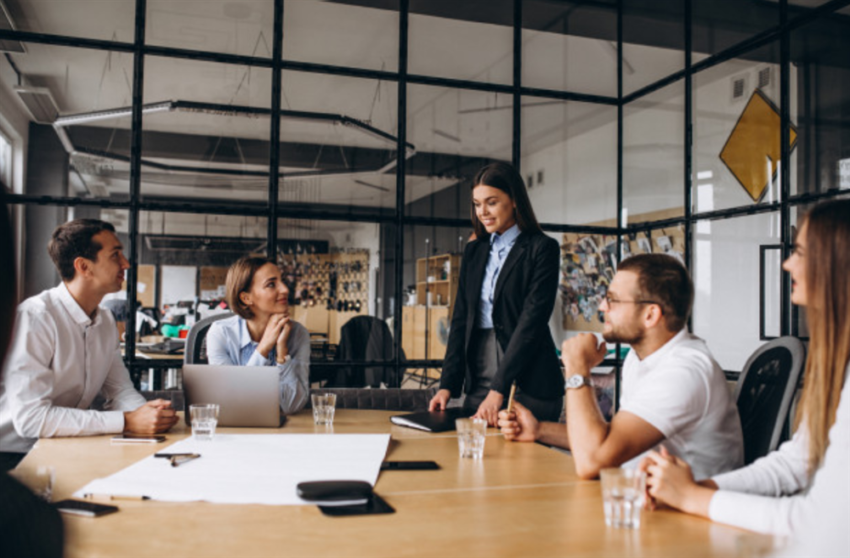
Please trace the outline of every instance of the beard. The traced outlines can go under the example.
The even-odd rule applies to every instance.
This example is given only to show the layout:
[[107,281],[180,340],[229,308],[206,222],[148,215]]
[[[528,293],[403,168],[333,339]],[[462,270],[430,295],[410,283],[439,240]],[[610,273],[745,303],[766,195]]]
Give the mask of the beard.
[[633,345],[640,344],[645,336],[645,332],[642,328],[635,326],[631,327],[615,326],[612,324],[610,330],[604,331],[602,335],[604,340],[609,343],[619,343]]

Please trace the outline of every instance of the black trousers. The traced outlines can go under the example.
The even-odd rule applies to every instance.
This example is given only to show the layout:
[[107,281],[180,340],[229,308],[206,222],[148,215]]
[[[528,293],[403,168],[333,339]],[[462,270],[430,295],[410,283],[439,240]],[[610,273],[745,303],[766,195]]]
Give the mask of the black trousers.
[[[471,340],[468,358],[468,364],[473,372],[474,384],[466,396],[463,408],[474,413],[489,393],[491,384],[503,356],[503,352],[497,340],[493,329],[476,329]],[[518,387],[515,399],[530,410],[538,420],[557,422],[561,416],[563,405],[563,393],[552,399],[540,399],[523,392]],[[507,398],[503,404],[503,409],[507,404]]]

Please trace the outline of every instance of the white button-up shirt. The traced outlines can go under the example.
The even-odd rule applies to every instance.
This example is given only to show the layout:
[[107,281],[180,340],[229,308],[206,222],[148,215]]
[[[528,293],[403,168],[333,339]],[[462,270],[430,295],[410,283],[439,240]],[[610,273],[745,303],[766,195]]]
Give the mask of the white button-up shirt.
[[[134,410],[145,403],[144,397],[135,390],[120,353],[118,330],[110,312],[99,308],[92,320],[82,309],[63,283],[26,300],[18,308],[16,325],[10,352],[0,383],[0,451],[26,453],[39,437],[83,436],[122,432],[124,426],[124,411]],[[89,411],[91,403],[99,393],[105,398],[107,411]]]

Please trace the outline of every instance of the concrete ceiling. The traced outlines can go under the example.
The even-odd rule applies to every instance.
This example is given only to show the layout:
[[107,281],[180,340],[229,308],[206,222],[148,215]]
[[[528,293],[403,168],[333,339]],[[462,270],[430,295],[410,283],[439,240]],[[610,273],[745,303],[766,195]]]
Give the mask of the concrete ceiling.
[[[331,2],[316,0],[286,0],[284,28],[284,54],[288,59],[393,71],[397,69],[397,15],[390,0]],[[410,72],[471,80],[510,83],[512,64],[512,30],[501,23],[511,15],[502,0],[493,3],[483,22],[465,20],[477,3],[450,8],[441,2],[412,2],[410,22]],[[511,98],[503,95],[410,84],[408,91],[408,141],[430,161],[440,156],[509,159],[511,148]],[[273,9],[268,0],[148,0],[146,42],[155,45],[266,57],[271,56]],[[49,88],[63,115],[131,105],[132,55],[28,43],[26,53],[12,57],[29,84]],[[616,89],[616,56],[610,40],[571,34],[544,21],[523,32],[525,83],[535,86],[613,96]],[[271,70],[158,57],[146,57],[144,103],[179,100],[270,108]],[[391,82],[286,71],[283,76],[283,109],[338,113],[359,120],[392,135],[397,133],[397,85]],[[133,37],[134,0],[4,0],[19,30],[131,42]],[[611,108],[581,103],[556,103],[524,98],[524,154],[539,150],[607,122],[615,115]],[[200,114],[161,113],[144,116],[144,131],[195,137],[207,143],[263,141],[269,134],[270,119]],[[391,158],[394,146],[346,127],[320,122],[283,119],[281,130],[282,143],[311,145],[313,151],[345,153],[345,148],[382,150]],[[182,175],[169,182],[169,173],[151,172],[142,190],[150,193],[228,199],[232,196],[262,197],[262,180],[203,176],[193,182]],[[319,177],[323,202],[388,207],[394,206],[395,172],[355,177]],[[681,52],[653,45],[631,44],[626,49],[630,70],[624,75],[627,91],[636,89],[682,67]],[[430,164],[410,164],[420,174],[408,177],[408,202],[457,182],[454,176],[438,176]],[[172,152],[156,154],[172,163],[250,169],[253,162],[231,163],[218,158],[215,149],[204,158],[191,158],[176,145]],[[126,192],[129,184],[117,173],[110,177],[85,175],[115,193]],[[126,134],[129,117],[86,124]],[[283,170],[323,168],[322,156],[286,166]],[[579,3],[564,2],[561,8],[546,5],[565,14],[584,7]],[[381,188],[359,185],[355,179]],[[13,85],[5,78],[2,87]]]

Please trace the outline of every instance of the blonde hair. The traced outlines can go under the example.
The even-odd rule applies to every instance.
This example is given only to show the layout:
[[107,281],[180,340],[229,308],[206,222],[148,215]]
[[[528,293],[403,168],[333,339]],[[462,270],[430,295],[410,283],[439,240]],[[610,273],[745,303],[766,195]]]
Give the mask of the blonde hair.
[[809,212],[801,226],[806,226],[807,233],[805,250],[807,313],[810,335],[809,352],[805,370],[804,385],[796,418],[796,427],[804,422],[809,436],[809,474],[814,473],[821,463],[829,444],[829,431],[834,422],[845,380],[846,369],[850,360],[850,281],[847,274],[850,269],[850,199],[818,204]]

